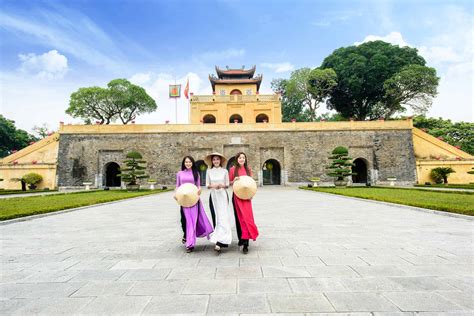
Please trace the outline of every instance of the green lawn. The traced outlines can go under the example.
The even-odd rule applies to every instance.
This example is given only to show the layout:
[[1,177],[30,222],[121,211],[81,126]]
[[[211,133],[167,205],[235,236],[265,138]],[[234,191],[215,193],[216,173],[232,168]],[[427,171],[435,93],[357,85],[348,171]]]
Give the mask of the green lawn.
[[474,216],[474,192],[445,191],[432,191],[420,189],[391,188],[371,187],[326,188],[322,187],[313,188],[303,187],[299,187],[303,189],[335,194],[394,203],[407,205],[430,209],[456,213]]
[[428,185],[418,184],[414,186],[419,187],[424,187],[428,188],[432,187],[437,188],[444,188],[448,189],[452,188],[461,189],[473,189],[474,191],[474,184],[450,184],[448,183],[447,185],[441,184],[436,184]]
[[24,191],[20,190],[0,190],[0,195],[6,195],[21,194],[40,193],[51,192],[55,192],[58,190],[28,190]]
[[21,217],[37,214],[47,213],[67,209],[84,206],[136,197],[168,191],[170,190],[151,190],[129,191],[116,190],[104,191],[83,192],[69,193],[49,195],[24,197],[16,197],[4,199],[0,199],[0,221]]

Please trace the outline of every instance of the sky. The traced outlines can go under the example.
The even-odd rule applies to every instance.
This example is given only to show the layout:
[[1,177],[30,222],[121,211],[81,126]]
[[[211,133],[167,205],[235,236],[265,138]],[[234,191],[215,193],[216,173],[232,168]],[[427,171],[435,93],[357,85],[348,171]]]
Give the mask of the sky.
[[[30,131],[35,126],[46,124],[50,130],[57,130],[59,122],[76,123],[82,122],[65,114],[71,94],[82,87],[98,86],[105,87],[110,80],[123,77],[145,88],[148,94],[154,98],[159,109],[155,112],[137,117],[136,123],[163,123],[167,120],[175,123],[175,101],[168,98],[168,85],[175,82],[184,86],[188,78],[193,94],[211,94],[211,89],[207,75],[215,73],[214,66],[236,68],[257,66],[256,74],[263,74],[261,94],[272,93],[270,82],[276,78],[288,78],[292,71],[304,67],[317,68],[335,49],[378,39],[398,45],[417,48],[429,66],[435,68],[440,79],[437,95],[427,116],[448,118],[454,121],[474,121],[473,73],[474,13],[471,1],[386,1],[312,0],[232,1],[124,0],[12,1],[0,0],[0,113],[9,119],[14,120],[17,127]],[[186,98],[177,100],[178,123],[187,123],[189,106]],[[328,112],[323,105],[318,113]]]

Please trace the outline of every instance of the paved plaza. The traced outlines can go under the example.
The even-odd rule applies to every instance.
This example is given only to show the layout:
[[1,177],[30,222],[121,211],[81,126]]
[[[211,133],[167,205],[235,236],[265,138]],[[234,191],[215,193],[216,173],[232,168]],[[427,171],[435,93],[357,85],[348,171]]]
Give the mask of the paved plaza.
[[[326,313],[353,313],[357,315],[409,315],[413,314],[442,315],[449,311],[457,315],[470,315],[474,309],[473,246],[473,221],[422,212],[411,209],[291,188],[265,187],[258,192],[253,202],[256,222],[261,234],[258,240],[250,245],[249,255],[242,254],[235,243],[227,250],[218,255],[205,239],[199,239],[195,253],[187,254],[180,240],[179,210],[169,192],[1,226],[1,260],[0,311],[1,315],[20,314],[185,314],[258,314],[285,313],[295,315]],[[203,196],[207,202],[209,193],[204,191]]]

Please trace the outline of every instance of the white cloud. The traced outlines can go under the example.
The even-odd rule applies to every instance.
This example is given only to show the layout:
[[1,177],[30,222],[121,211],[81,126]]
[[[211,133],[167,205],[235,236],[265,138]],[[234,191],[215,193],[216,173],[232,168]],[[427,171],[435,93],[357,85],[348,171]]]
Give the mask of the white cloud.
[[359,45],[367,42],[381,40],[395,45],[399,45],[400,47],[409,46],[410,46],[403,38],[400,32],[392,32],[385,36],[369,35],[364,38],[365,39],[360,42],[355,42],[354,45]]
[[292,71],[296,68],[291,63],[287,62],[282,62],[284,63],[262,63],[261,66],[267,68],[268,68],[276,72],[276,73],[280,73],[285,72]]
[[18,56],[21,62],[21,66],[20,70],[25,72],[32,73],[36,74],[37,77],[42,78],[52,79],[57,78],[61,78],[65,75],[68,70],[68,61],[66,56],[62,55],[56,50],[52,50],[41,55],[37,55],[33,53],[25,54],[21,54]]
[[149,73],[138,73],[133,75],[129,80],[131,82],[137,85],[141,85],[145,84],[151,80],[151,72],[147,72]]

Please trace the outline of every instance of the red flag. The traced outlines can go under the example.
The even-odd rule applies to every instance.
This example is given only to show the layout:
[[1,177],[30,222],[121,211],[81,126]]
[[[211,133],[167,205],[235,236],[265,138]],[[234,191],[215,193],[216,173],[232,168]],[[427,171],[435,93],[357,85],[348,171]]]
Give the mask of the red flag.
[[189,99],[189,94],[188,96],[189,88],[189,79],[187,79],[187,82],[184,90],[184,94],[187,99]]

